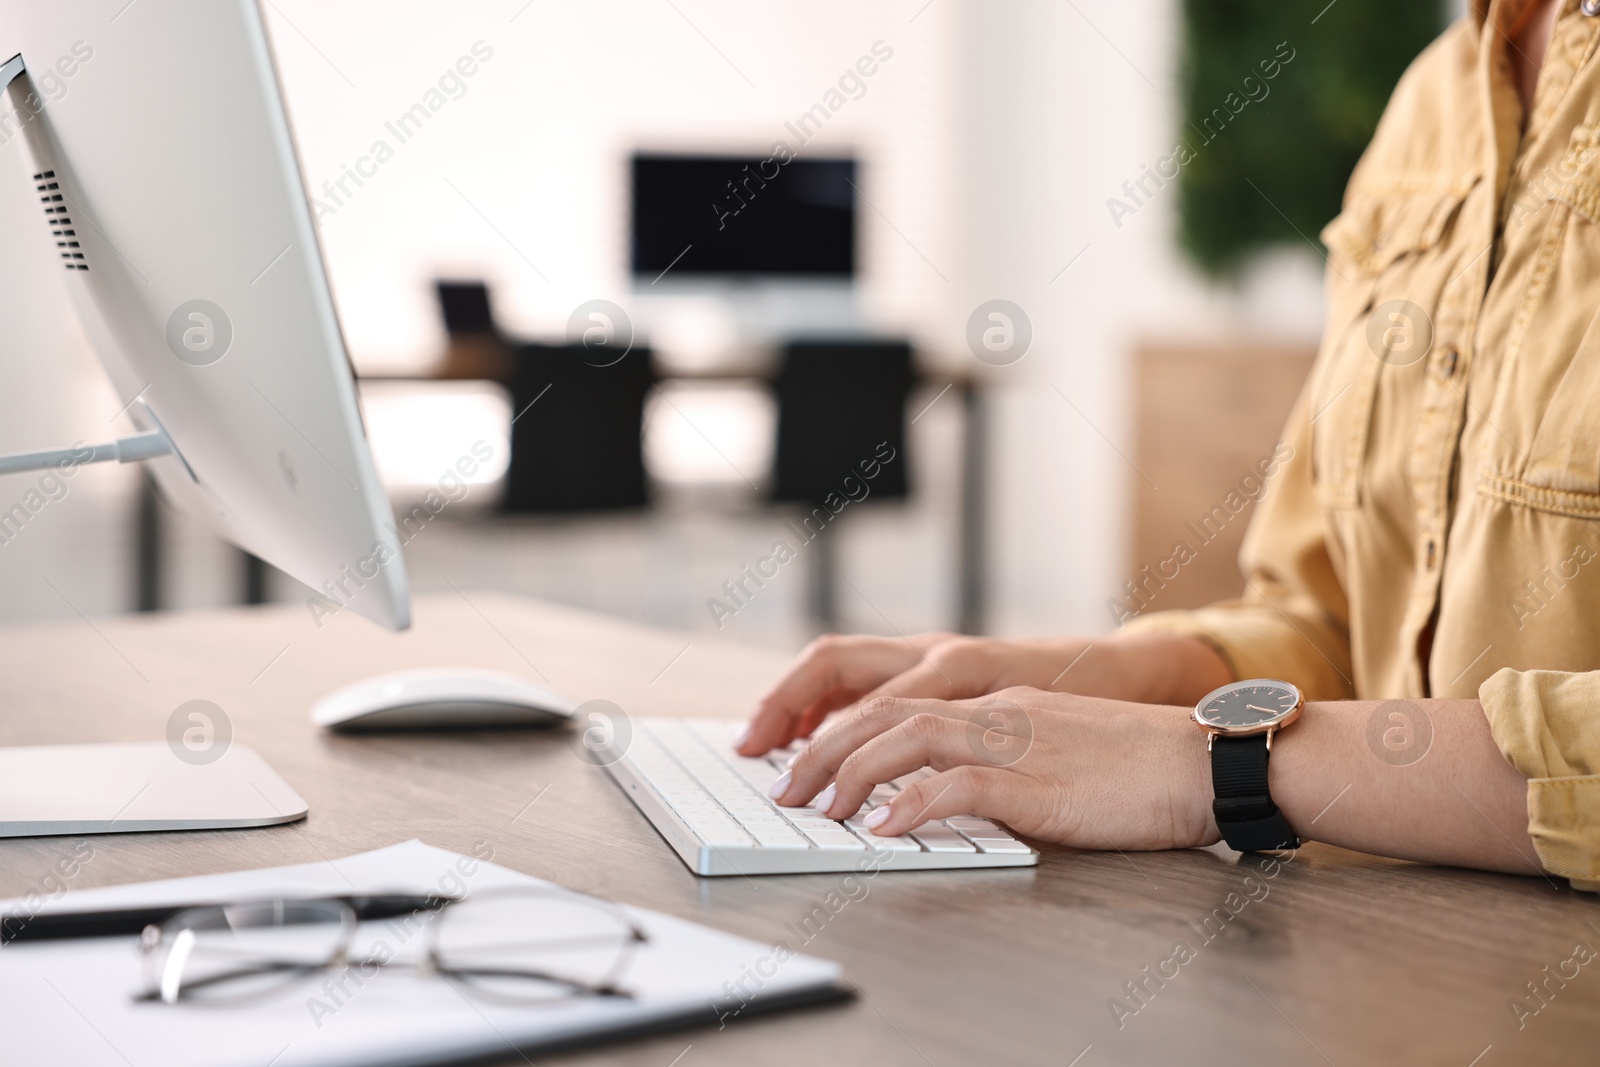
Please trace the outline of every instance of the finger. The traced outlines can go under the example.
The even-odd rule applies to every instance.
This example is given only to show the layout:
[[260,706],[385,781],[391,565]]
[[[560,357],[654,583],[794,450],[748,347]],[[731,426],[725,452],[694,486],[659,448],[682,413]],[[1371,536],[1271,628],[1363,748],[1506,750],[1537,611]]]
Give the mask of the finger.
[[820,702],[807,711],[802,717],[796,727],[796,739],[810,739],[829,714],[847,703],[833,704],[829,702]]
[[962,717],[973,713],[963,705],[937,700],[897,698],[881,698],[866,703],[847,715],[810,743],[792,763],[786,775],[774,784],[774,797],[780,804],[796,805],[808,802],[835,776],[846,759],[870,740],[898,726],[907,719],[920,714],[939,716]]
[[829,635],[812,642],[777,686],[762,700],[743,737],[735,746],[742,755],[756,756],[793,741],[802,717],[817,704],[841,707],[915,664],[923,652],[903,641],[875,637]]
[[[816,702],[795,721],[791,733],[774,742],[773,748],[783,748],[797,739],[810,738],[830,713],[882,697],[918,697],[934,699],[954,699],[986,691],[980,683],[975,683],[963,673],[948,666],[942,672],[931,656],[924,656],[921,662],[865,693],[841,689],[834,690]],[[961,682],[952,682],[955,677],[961,678]]]
[[1008,770],[968,764],[956,767],[917,781],[898,792],[890,802],[873,809],[863,823],[877,836],[890,837],[899,836],[926,822],[969,813],[1016,826],[1030,824],[1030,813],[1037,809],[1039,801],[1032,793],[1044,787],[1034,778]]
[[825,813],[831,819],[845,819],[854,815],[875,787],[925,767],[942,771],[960,765],[982,761],[984,728],[978,724],[941,715],[922,713],[912,716],[891,729],[868,741],[846,758],[836,774],[832,785],[833,795]]
[[774,748],[786,747],[799,739],[809,738],[831,713],[855,703],[860,696],[858,690],[834,689],[825,694],[807,708],[793,722],[790,732],[774,743]]
[[929,649],[917,664],[887,680],[871,691],[842,702],[831,703],[808,729],[798,725],[794,737],[808,737],[828,714],[854,703],[860,705],[882,698],[912,698],[954,700],[978,697],[992,692],[997,686],[998,668],[994,659],[981,642],[948,639]]
[[951,641],[940,645],[923,656],[916,665],[885,681],[862,698],[862,702],[880,697],[903,697],[954,700],[979,696],[991,691],[998,671],[995,659],[980,643],[968,641]]
[[872,698],[870,693],[865,696],[857,692],[837,689],[825,695],[804,712],[796,722],[793,736],[775,747],[784,747],[795,740],[810,738],[831,713]]

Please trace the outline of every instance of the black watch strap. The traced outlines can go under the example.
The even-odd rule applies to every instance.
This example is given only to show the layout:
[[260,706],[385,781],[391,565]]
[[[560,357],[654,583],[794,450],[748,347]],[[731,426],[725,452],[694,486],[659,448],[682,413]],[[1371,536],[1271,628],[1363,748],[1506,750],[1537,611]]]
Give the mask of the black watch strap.
[[1271,798],[1268,786],[1268,750],[1266,733],[1245,737],[1215,736],[1211,748],[1212,776],[1214,791],[1213,812],[1218,828],[1229,847],[1241,852],[1299,848],[1300,842]]

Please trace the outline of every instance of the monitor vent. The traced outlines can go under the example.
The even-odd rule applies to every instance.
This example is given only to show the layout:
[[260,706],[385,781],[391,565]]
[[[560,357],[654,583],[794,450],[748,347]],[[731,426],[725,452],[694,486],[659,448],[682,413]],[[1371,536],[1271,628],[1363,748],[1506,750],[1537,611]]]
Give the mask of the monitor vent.
[[33,175],[42,205],[60,256],[67,270],[85,271],[89,269],[87,265],[55,171],[47,170]]

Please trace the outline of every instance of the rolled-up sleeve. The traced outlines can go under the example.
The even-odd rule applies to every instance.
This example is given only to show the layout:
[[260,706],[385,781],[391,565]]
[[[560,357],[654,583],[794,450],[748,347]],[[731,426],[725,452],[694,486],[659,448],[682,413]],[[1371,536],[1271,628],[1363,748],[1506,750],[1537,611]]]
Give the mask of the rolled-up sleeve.
[[1227,661],[1235,678],[1270,677],[1292,682],[1310,699],[1348,699],[1353,697],[1348,599],[1332,562],[1311,475],[1312,453],[1308,386],[1294,407],[1275,455],[1280,462],[1253,517],[1240,554],[1240,567],[1246,578],[1243,597],[1192,610],[1152,612],[1126,622],[1122,630],[1178,633],[1205,641]]
[[1600,717],[1593,714],[1600,705],[1600,672],[1517,671],[1509,668],[1498,671],[1480,686],[1479,696],[1496,742],[1509,762],[1528,777],[1529,830],[1540,860],[1548,872],[1567,878],[1577,888],[1600,893]]

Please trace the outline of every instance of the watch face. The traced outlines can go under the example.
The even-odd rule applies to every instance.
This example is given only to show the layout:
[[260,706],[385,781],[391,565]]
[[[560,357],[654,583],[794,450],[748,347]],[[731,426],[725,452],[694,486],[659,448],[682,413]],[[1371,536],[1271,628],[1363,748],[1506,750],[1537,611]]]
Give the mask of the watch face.
[[1210,695],[1196,709],[1194,717],[1201,725],[1226,733],[1250,734],[1263,732],[1272,727],[1284,725],[1297,715],[1301,702],[1300,692],[1286,683],[1264,680],[1250,680],[1223,687]]

